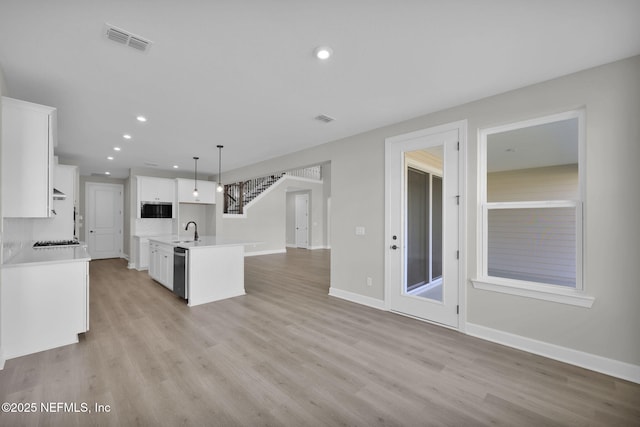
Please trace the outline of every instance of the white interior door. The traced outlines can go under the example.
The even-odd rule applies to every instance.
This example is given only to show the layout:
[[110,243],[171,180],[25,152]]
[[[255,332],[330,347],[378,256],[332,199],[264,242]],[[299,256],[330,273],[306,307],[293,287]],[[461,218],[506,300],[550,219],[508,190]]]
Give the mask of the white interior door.
[[119,184],[86,183],[85,189],[86,201],[85,209],[86,223],[85,236],[90,254],[93,259],[116,258],[121,256],[123,243],[122,225],[123,221],[123,187]]
[[308,248],[309,233],[308,232],[308,194],[297,194],[295,197],[295,226],[296,246],[300,248]]
[[444,126],[387,139],[386,144],[386,264],[387,270],[385,288],[387,309],[456,328],[458,328],[460,223],[459,206],[459,129]]

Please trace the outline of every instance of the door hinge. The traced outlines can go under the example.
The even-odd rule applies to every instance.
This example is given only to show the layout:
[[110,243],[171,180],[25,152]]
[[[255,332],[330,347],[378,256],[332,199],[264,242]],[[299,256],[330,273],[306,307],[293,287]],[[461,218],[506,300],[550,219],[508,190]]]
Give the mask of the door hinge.
[[456,204],[459,205],[460,203],[460,195],[458,195],[454,196],[456,197]]
[[456,314],[459,314],[459,305],[457,305],[456,308]]
[[459,259],[459,250],[457,250],[456,253],[456,259]]
[[458,141],[457,144],[457,149],[456,147],[457,151],[459,151],[460,147],[460,143]]

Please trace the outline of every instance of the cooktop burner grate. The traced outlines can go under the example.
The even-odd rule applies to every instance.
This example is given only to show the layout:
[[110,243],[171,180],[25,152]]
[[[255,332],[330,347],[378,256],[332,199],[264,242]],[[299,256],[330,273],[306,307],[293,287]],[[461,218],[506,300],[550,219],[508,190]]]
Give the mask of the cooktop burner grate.
[[62,247],[71,247],[79,245],[79,241],[75,240],[52,240],[48,241],[38,241],[33,244],[33,248],[41,248]]

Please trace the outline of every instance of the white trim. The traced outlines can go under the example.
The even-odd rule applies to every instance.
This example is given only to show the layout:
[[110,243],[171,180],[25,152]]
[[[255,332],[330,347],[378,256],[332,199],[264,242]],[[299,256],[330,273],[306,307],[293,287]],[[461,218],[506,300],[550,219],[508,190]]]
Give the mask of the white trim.
[[134,269],[139,270],[135,267],[135,263],[129,262],[127,266],[128,269]]
[[329,296],[330,296],[346,300],[355,303],[363,305],[377,309],[387,311],[386,309],[384,300],[381,300],[351,292],[335,288],[336,287],[329,287]]
[[584,292],[570,288],[565,289],[558,285],[546,285],[523,281],[490,277],[491,278],[471,279],[472,284],[475,289],[485,290],[531,298],[582,307],[591,308],[595,301],[595,297],[585,295]]
[[296,248],[298,247],[294,244],[288,243],[285,246],[288,248]]
[[250,252],[245,251],[244,254],[245,257],[256,256],[264,255],[279,254],[286,253],[286,249],[279,249],[275,250],[255,251],[248,251]]
[[[466,222],[467,216],[467,181],[466,172],[468,168],[467,150],[468,140],[468,119],[461,120],[391,137],[385,138],[385,194],[389,194],[390,186],[388,177],[391,166],[389,159],[390,145],[453,130],[458,130],[459,147],[458,164],[459,220],[458,229],[459,233],[458,240],[459,257],[458,262],[458,323],[457,330],[465,333],[467,318],[466,314],[467,300],[467,288],[466,284],[467,272],[467,226]],[[390,261],[385,251],[384,265],[385,269],[385,278],[384,290],[385,300],[383,301],[385,309],[389,310],[388,303],[391,291],[390,283],[392,283]],[[385,249],[393,244],[391,237],[393,230],[389,220],[391,207],[389,203],[385,203]]]
[[640,366],[592,354],[569,348],[556,345],[471,323],[467,323],[467,334],[475,337],[507,346],[594,371],[640,384]]
[[330,249],[329,248],[323,245],[318,245],[314,246],[310,246],[309,248],[306,249],[311,250],[328,249]]
[[[89,223],[88,218],[91,210],[90,207],[90,198],[88,195],[92,188],[97,188],[101,187],[114,189],[117,188],[119,192],[119,203],[120,211],[118,219],[118,223],[120,230],[120,238],[118,252],[121,258],[123,257],[124,243],[124,184],[87,181],[84,186],[85,196],[85,212],[84,225],[85,241],[89,250]],[[175,214],[175,203],[172,210]]]
[[[596,298],[585,295],[587,291],[586,277],[584,270],[586,263],[585,237],[586,233],[585,208],[586,183],[585,108],[577,109],[497,126],[477,129],[478,138],[477,189],[478,199],[477,212],[476,267],[480,278],[472,280],[474,288],[585,307],[591,307]],[[492,134],[571,119],[578,118],[578,127],[579,201],[566,200],[533,202],[487,202],[487,136]],[[548,207],[576,207],[576,288],[566,289],[559,285],[548,285],[531,282],[497,278],[488,276],[488,209],[535,208],[545,208]]]

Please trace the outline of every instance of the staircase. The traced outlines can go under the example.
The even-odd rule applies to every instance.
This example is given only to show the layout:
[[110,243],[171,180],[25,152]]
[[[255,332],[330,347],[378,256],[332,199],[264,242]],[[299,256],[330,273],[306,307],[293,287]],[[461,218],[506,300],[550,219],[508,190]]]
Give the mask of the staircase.
[[247,205],[265,191],[285,176],[316,180],[321,180],[321,165],[275,173],[270,175],[225,185],[224,188],[224,205],[223,214],[234,214],[243,215]]

